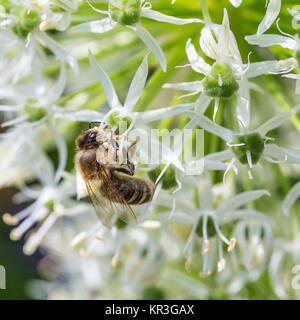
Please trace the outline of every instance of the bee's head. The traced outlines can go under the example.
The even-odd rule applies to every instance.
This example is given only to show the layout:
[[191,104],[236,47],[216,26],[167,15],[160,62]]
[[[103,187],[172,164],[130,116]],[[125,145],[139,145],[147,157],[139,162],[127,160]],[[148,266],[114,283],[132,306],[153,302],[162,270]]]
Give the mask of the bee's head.
[[92,149],[96,149],[102,144],[106,141],[106,135],[104,131],[102,129],[98,128],[93,128],[83,131],[78,137],[76,140],[76,145],[78,150]]

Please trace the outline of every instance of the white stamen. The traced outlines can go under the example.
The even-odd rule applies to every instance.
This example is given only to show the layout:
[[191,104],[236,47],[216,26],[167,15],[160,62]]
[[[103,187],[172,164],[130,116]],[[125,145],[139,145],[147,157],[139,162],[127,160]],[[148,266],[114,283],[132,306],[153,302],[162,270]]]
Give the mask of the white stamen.
[[253,179],[253,175],[252,174],[251,169],[248,169],[248,176],[251,181]]
[[81,232],[78,234],[72,239],[70,244],[72,248],[78,247],[80,245],[87,239],[87,233],[85,232]]
[[219,99],[215,99],[214,111],[213,118],[214,123],[215,121],[216,116],[219,106]]
[[53,212],[43,223],[36,233],[32,234],[28,239],[25,244],[23,250],[24,254],[29,255],[33,254],[36,250],[42,241],[44,237],[49,230],[57,220],[57,217]]
[[248,149],[246,152],[246,153],[248,164],[250,169],[254,168],[253,167],[251,153]]

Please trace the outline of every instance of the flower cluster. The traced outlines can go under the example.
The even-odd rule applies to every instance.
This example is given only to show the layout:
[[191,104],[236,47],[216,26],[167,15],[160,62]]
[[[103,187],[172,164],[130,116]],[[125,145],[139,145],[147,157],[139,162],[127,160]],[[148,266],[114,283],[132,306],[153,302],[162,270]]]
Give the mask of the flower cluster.
[[[244,1],[232,0],[227,9],[211,4],[209,0],[187,2],[178,0],[165,5],[161,1],[131,0],[83,1],[73,0],[0,0],[0,108],[1,116],[0,151],[0,188],[15,186],[18,190],[11,201],[28,203],[22,211],[2,214],[3,221],[12,228],[10,238],[15,241],[24,238],[23,252],[28,256],[39,250],[43,256],[38,267],[42,280],[31,281],[29,293],[35,298],[92,299],[120,298],[167,299],[224,297],[249,298],[247,286],[259,281],[265,271],[271,280],[273,293],[282,299],[293,295],[282,279],[290,272],[282,262],[288,261],[290,267],[299,262],[298,246],[300,233],[294,204],[300,196],[299,171],[300,157],[299,140],[300,49],[299,34],[291,35],[290,19],[299,19],[299,13],[294,7],[284,11],[279,0],[268,0],[265,12]],[[75,138],[89,127],[87,123],[99,125],[99,130],[109,127],[116,136],[116,149],[133,142],[135,175],[153,182],[156,186],[151,202],[131,207],[137,217],[136,226],[127,225],[110,207],[112,229],[107,228],[98,220],[88,196],[89,187],[74,166]],[[257,26],[257,19],[245,19],[245,40],[240,35],[239,24],[230,22],[232,15],[248,6],[263,18]],[[281,12],[283,16],[276,34],[267,33]],[[203,150],[197,158],[185,157],[201,146]],[[172,142],[168,144],[164,137],[165,132],[171,132]],[[289,90],[289,83],[296,79],[296,90]],[[214,20],[223,14],[221,24]],[[210,284],[206,279],[209,275],[213,280]],[[199,139],[199,129],[205,130]],[[282,32],[280,25],[288,30]]]

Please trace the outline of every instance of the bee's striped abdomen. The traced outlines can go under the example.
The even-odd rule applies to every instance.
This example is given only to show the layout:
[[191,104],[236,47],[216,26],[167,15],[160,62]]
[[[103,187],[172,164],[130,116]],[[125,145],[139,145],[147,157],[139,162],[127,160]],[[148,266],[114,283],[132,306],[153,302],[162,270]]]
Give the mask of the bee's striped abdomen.
[[139,183],[139,185],[135,190],[135,191],[130,199],[127,200],[128,204],[138,205],[141,204],[151,201],[153,196],[154,190],[154,186],[149,182],[145,180],[140,179],[136,182],[137,186]]
[[151,201],[155,190],[155,185],[151,182],[143,179],[130,176],[122,174],[122,179],[120,179],[118,173],[118,178],[114,179],[114,183],[116,188],[120,193],[126,202],[131,205],[139,205]]

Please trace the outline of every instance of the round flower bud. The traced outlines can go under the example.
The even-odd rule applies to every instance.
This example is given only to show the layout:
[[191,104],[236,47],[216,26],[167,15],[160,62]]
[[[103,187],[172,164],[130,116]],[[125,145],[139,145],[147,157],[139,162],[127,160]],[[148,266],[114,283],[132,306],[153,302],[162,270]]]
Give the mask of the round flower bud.
[[118,135],[119,134],[121,134],[127,130],[131,124],[132,120],[131,119],[126,117],[124,118],[119,118],[119,114],[117,111],[110,114],[110,116],[108,118],[108,123],[112,128],[115,127],[116,127],[115,133]]
[[141,1],[139,0],[112,0],[114,1],[109,1],[109,12],[112,19],[118,23],[122,25],[133,25],[139,22],[140,21]]
[[[264,148],[264,140],[260,135],[259,133],[252,133],[248,134],[244,134],[246,135],[240,134],[235,136],[232,141],[231,144],[236,145],[231,148],[233,152],[242,164],[247,164],[248,162],[247,155],[247,151],[250,151],[251,155],[251,159],[253,164],[256,164],[259,160],[263,152]],[[244,145],[239,145],[239,144],[243,144]]]
[[27,116],[28,116],[28,120],[29,122],[33,122],[38,121],[45,117],[47,113],[45,109],[37,107],[33,107],[32,104],[36,102],[34,99],[29,99],[25,105],[24,106],[24,111]]
[[203,82],[204,92],[207,96],[218,98],[228,98],[232,97],[235,92],[239,89],[239,85],[235,79],[231,68],[229,64],[225,63],[219,63],[215,62],[209,74],[205,78]]
[[28,33],[30,32],[40,24],[41,20],[38,12],[34,10],[26,8],[27,7],[16,7],[14,8],[13,8],[11,13],[15,15],[16,19],[13,24],[12,27],[13,32],[20,37],[24,38],[27,37]]
[[[209,237],[213,237],[217,234],[216,233],[215,227],[213,221],[211,217],[208,217],[207,220],[207,227],[206,225],[207,231],[207,236]],[[196,233],[198,236],[202,238],[203,236],[203,216],[201,216],[199,220],[198,224],[196,228]]]
[[[177,186],[178,185],[176,179],[175,169],[171,166],[169,166],[166,170],[161,178],[162,186],[163,189],[168,190],[173,188]],[[154,182],[156,182],[156,181],[159,176],[161,172],[164,168],[164,165],[161,165],[148,172],[148,175],[150,179]]]

